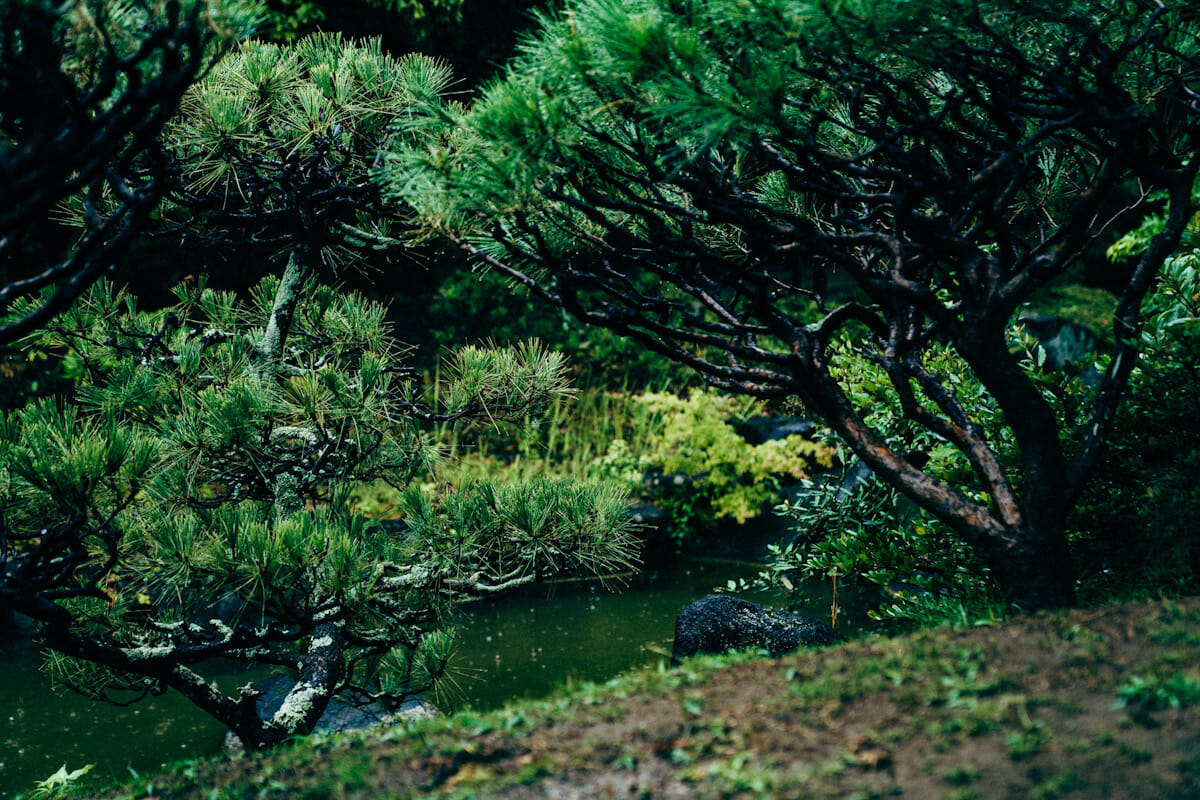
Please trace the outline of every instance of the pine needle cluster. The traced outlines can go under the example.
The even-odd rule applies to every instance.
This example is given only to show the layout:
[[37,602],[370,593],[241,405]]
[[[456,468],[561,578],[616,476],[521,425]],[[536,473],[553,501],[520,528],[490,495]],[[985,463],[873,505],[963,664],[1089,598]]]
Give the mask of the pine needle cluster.
[[[41,623],[57,678],[93,696],[112,699],[176,688],[233,729],[249,747],[268,745],[311,728],[334,695],[393,703],[432,687],[445,669],[452,645],[445,616],[454,599],[491,593],[563,572],[600,573],[625,567],[634,556],[621,493],[600,484],[537,480],[513,484],[475,483],[435,495],[415,487],[407,491],[403,523],[388,526],[352,513],[349,494],[365,481],[382,480],[400,489],[435,473],[441,450],[426,432],[435,423],[481,418],[492,424],[527,418],[546,403],[567,393],[562,357],[531,343],[515,348],[470,348],[453,356],[441,406],[428,405],[402,347],[391,341],[382,305],[308,281],[289,292],[295,269],[255,287],[247,300],[196,282],[177,288],[177,303],[160,311],[139,311],[131,296],[102,284],[49,328],[46,337],[73,351],[79,402],[45,401],[0,420],[0,529],[6,573],[0,596]],[[255,711],[255,691],[229,697],[207,682],[201,665],[217,658],[289,669],[296,677],[289,703],[264,720]],[[284,315],[291,321],[272,339],[272,326]]]

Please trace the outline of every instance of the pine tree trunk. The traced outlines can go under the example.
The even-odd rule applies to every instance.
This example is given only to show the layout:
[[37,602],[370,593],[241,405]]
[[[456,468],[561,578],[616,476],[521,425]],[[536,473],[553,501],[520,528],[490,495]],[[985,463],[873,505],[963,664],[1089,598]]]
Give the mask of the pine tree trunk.
[[295,735],[306,735],[312,732],[334,697],[343,677],[343,654],[345,647],[344,623],[339,620],[323,623],[315,629],[309,640],[309,646],[295,683],[279,707],[269,719],[256,718],[233,730],[248,750],[275,747]]

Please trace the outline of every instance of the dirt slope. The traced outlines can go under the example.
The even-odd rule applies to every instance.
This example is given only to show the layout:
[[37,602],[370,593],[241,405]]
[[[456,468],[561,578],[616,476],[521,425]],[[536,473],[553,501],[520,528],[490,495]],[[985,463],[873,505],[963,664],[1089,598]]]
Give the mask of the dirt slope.
[[1200,600],[1190,599],[1021,618],[1001,626],[960,630],[944,629],[889,639],[879,638],[771,661],[733,655],[627,676],[602,686],[580,686],[547,700],[483,716],[468,715],[354,737],[314,737],[279,752],[222,763],[195,763],[108,796],[292,798],[302,797],[603,798],[970,798],[1200,798]]

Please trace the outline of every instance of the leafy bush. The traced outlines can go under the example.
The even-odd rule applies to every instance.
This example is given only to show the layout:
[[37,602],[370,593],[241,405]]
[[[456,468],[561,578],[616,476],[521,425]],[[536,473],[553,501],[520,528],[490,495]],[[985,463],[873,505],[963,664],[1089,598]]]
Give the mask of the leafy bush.
[[811,490],[800,502],[779,505],[777,512],[791,517],[798,532],[790,543],[769,546],[771,564],[759,574],[759,584],[778,592],[792,608],[811,604],[804,585],[814,578],[840,582],[877,597],[878,605],[868,613],[871,618],[921,626],[954,621],[966,623],[1003,616],[1002,603],[985,567],[947,527],[902,497],[898,492],[872,475],[851,492],[844,494],[840,481],[810,486]]
[[688,530],[711,525],[716,519],[730,517],[740,523],[759,514],[766,505],[778,499],[781,488],[832,466],[835,450],[826,444],[796,435],[751,446],[737,431],[733,423],[750,415],[756,405],[711,391],[694,390],[685,398],[669,393],[652,392],[641,395],[637,401],[662,421],[642,452],[651,469],[670,474],[675,472],[687,476],[687,490],[681,492],[663,491],[654,493],[654,499],[671,513],[681,536]]
[[[1089,567],[1082,571],[1086,595],[1093,600],[1191,594],[1200,589],[1200,540],[1194,524],[1200,513],[1200,486],[1194,478],[1200,473],[1200,290],[1200,230],[1194,225],[1177,254],[1166,262],[1157,289],[1144,306],[1147,324],[1141,334],[1142,355],[1130,379],[1129,390],[1108,450],[1071,522],[1079,558]],[[1115,244],[1109,253],[1116,258],[1136,255],[1159,220],[1151,219],[1144,228]]]
[[[802,587],[809,578],[836,579],[878,592],[879,605],[869,613],[874,619],[921,625],[954,622],[968,623],[1004,616],[1005,608],[987,570],[967,545],[944,524],[872,475],[852,486],[837,480],[809,481],[801,498],[775,509],[793,520],[797,531],[792,543],[772,548],[772,562],[759,576],[760,583],[779,592],[788,604],[797,607],[809,602]],[[865,410],[864,419],[891,440],[905,442],[909,459],[936,479],[954,482],[975,498],[986,499],[981,491],[971,488],[974,480],[971,466],[961,451],[904,417],[880,366],[866,353],[845,342],[835,350],[836,373],[852,401]],[[948,348],[934,347],[928,354],[927,365],[963,404],[971,418],[989,421],[984,434],[1014,481],[1020,459],[1014,439],[992,397]],[[1070,375],[1075,371],[1053,372],[1041,369],[1046,356],[1035,340],[1019,326],[1010,331],[1010,347],[1022,354],[1022,363],[1065,424],[1069,436],[1079,428],[1092,388]]]
[[[762,411],[760,403],[744,398],[734,398],[709,390],[692,390],[686,398],[665,392],[611,391],[592,385],[569,401],[551,403],[539,417],[526,419],[522,427],[447,431],[448,450],[461,456],[441,472],[451,483],[498,472],[512,475],[557,474],[615,482],[665,510],[671,520],[671,534],[678,545],[726,517],[743,523],[779,500],[781,489],[832,467],[837,450],[824,442],[795,435],[751,446],[737,431],[737,423]],[[385,487],[362,487],[355,503],[377,517],[398,513],[399,496]]]

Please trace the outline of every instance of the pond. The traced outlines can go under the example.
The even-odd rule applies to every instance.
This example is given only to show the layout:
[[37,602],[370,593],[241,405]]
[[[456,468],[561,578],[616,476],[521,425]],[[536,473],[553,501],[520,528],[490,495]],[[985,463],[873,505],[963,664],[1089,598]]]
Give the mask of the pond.
[[45,779],[65,764],[69,771],[94,763],[92,774],[106,780],[129,776],[129,768],[144,773],[185,757],[217,752],[222,745],[225,731],[221,725],[197,710],[179,694],[171,693],[122,708],[95,702],[74,694],[58,694],[51,691],[48,677],[41,669],[43,657],[29,641],[22,639],[0,639],[0,674],[5,675],[0,685],[0,798],[8,798],[30,789],[34,781]]
[[[756,568],[748,563],[688,560],[673,567],[632,577],[627,585],[608,588],[596,581],[557,582],[490,600],[463,604],[458,622],[460,646],[452,668],[454,682],[432,699],[445,711],[495,708],[513,699],[542,696],[568,680],[603,681],[625,670],[669,659],[676,612],[731,578],[752,576]],[[175,760],[220,752],[225,729],[174,693],[121,708],[92,702],[74,694],[52,694],[37,651],[27,640],[0,640],[0,758],[0,798],[10,798],[66,765],[69,771],[93,763],[92,775],[105,779],[128,778],[130,770],[152,772]],[[829,600],[816,589],[814,603],[804,612],[819,619],[828,619]],[[245,674],[224,676],[226,680],[246,681]],[[743,594],[746,599],[764,601],[770,599]]]
[[[606,587],[599,581],[560,582],[487,601],[479,601],[463,606],[464,617],[458,625],[460,647],[455,660],[455,685],[435,701],[444,709],[468,707],[482,711],[497,707],[512,699],[544,696],[565,681],[603,681],[623,671],[670,659],[676,614],[680,609],[732,578],[753,576],[755,567],[746,563],[690,560],[669,568],[635,576],[628,585]],[[752,601],[770,602],[770,596],[741,595]]]

